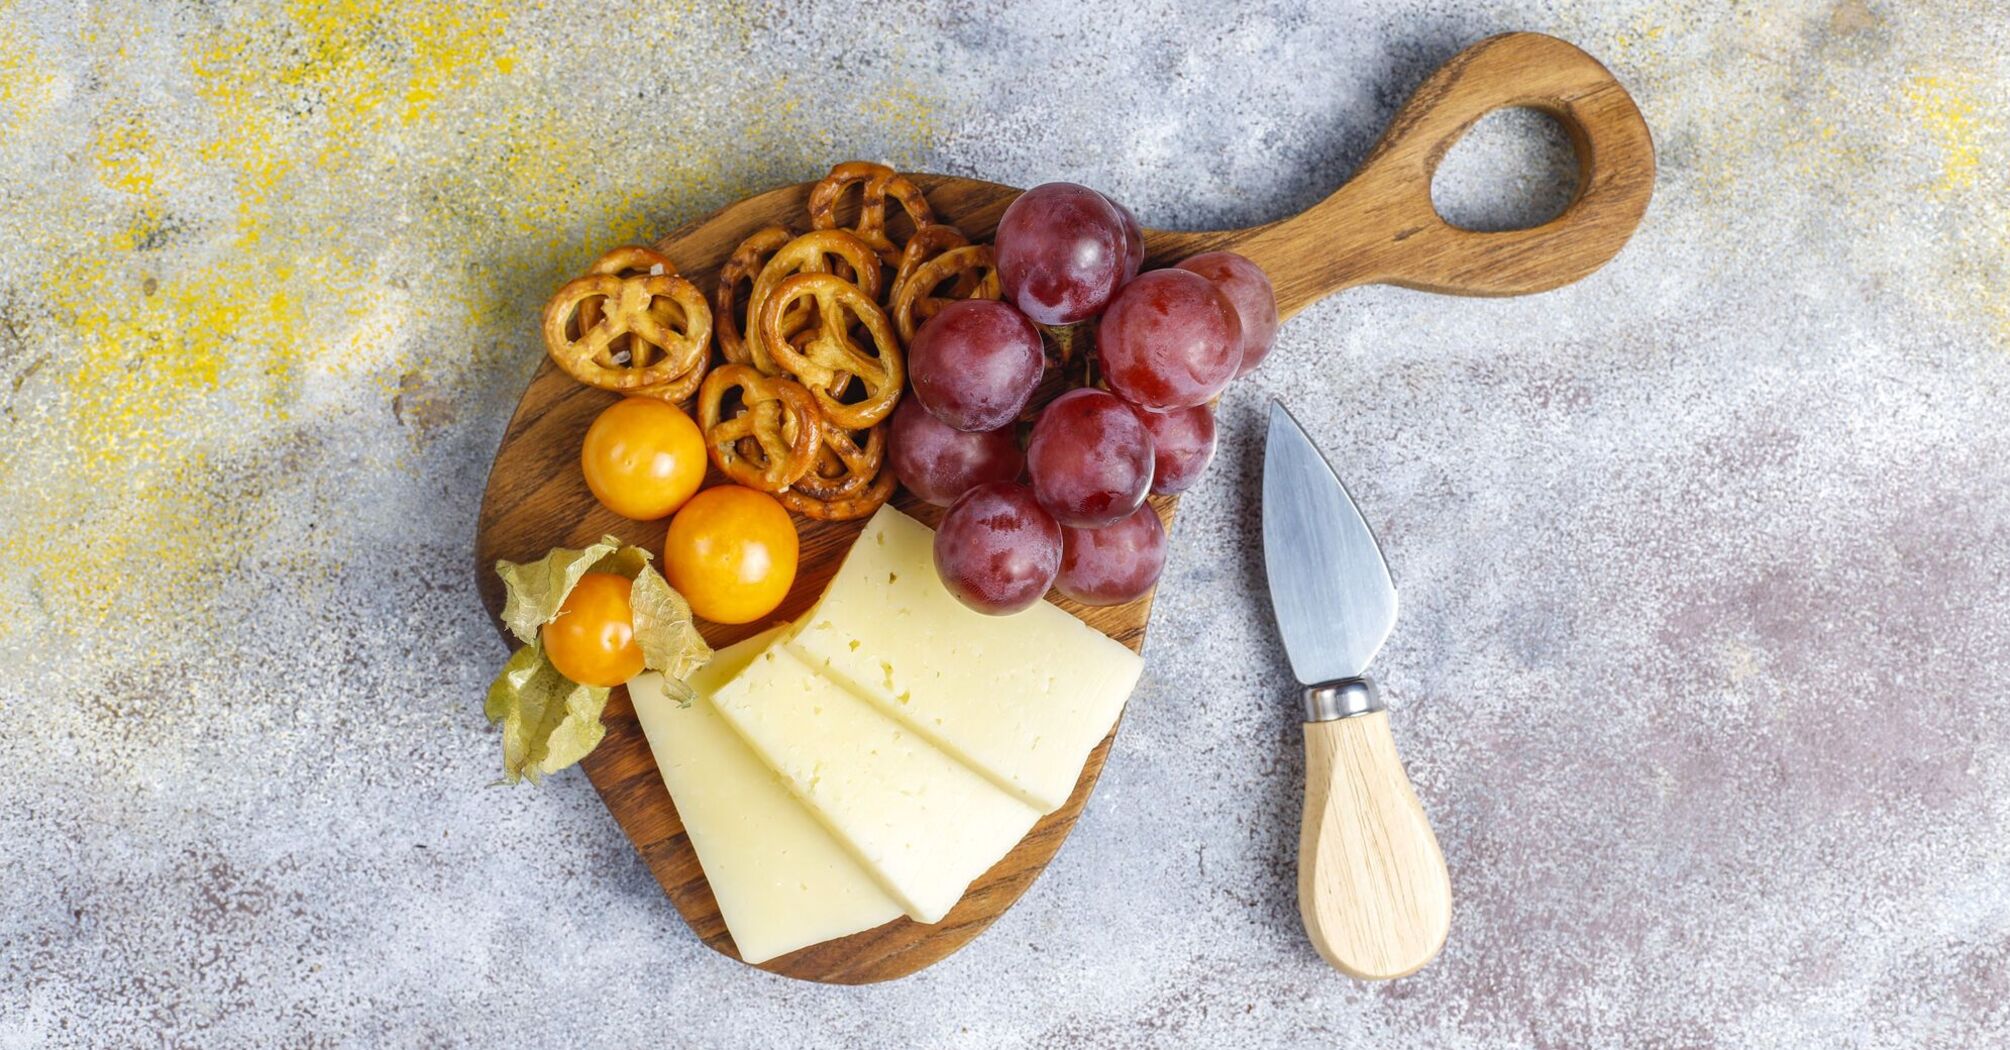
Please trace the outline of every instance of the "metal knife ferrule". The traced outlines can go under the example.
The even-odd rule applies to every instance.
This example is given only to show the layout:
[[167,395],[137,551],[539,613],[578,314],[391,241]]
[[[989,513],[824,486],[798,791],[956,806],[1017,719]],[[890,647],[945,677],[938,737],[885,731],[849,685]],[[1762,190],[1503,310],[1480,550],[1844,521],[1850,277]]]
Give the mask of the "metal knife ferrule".
[[1365,676],[1328,682],[1306,688],[1304,692],[1304,721],[1317,723],[1338,720],[1384,710],[1385,706],[1373,681]]

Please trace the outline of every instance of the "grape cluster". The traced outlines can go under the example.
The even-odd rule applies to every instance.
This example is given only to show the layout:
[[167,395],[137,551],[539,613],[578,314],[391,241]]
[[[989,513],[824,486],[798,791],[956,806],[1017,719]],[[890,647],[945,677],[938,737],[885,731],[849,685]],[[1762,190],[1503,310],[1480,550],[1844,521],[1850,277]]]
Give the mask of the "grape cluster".
[[[1128,209],[1087,187],[1051,182],[1028,191],[1007,208],[998,225],[994,250],[1005,301],[974,300],[949,303],[917,331],[907,351],[912,391],[891,420],[887,453],[897,478],[921,499],[948,508],[935,537],[935,562],[942,581],[962,602],[984,613],[1006,614],[1030,607],[1052,588],[1085,605],[1121,604],[1151,590],[1164,566],[1167,537],[1147,494],[1183,492],[1195,482],[1215,452],[1215,426],[1210,404],[1233,379],[1252,370],[1271,349],[1279,319],[1269,279],[1251,260],[1224,251],[1198,255],[1170,269],[1140,272],[1145,255],[1141,228]],[[1100,387],[1083,386],[1055,397],[1033,420],[1022,452],[1017,429],[1049,367],[1041,331],[1093,324]]]

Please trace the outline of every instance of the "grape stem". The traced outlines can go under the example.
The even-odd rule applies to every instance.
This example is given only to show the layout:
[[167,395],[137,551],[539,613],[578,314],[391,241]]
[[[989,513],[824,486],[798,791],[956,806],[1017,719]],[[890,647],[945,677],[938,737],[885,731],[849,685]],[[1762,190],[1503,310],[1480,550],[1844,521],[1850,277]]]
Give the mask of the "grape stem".
[[1039,325],[1050,363],[1068,382],[1067,387],[1096,385],[1095,364],[1095,326],[1093,321],[1060,326]]

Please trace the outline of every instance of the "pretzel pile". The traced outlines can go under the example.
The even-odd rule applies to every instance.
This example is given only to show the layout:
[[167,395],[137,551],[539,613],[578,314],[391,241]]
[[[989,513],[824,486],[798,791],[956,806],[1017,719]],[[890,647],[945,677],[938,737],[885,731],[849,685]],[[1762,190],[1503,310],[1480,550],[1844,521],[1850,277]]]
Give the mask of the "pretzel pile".
[[[870,515],[891,496],[896,480],[885,458],[885,427],[905,386],[905,349],[922,323],[954,299],[1000,299],[1001,289],[992,248],[937,220],[924,194],[910,179],[882,164],[854,161],[836,165],[808,196],[808,232],[773,224],[747,235],[724,264],[710,304],[668,258],[647,247],[614,248],[553,296],[543,312],[543,336],[552,361],[577,381],[598,388],[681,403],[696,397],[695,415],[715,467],[736,483],[772,494],[795,512],[820,520],[848,520]],[[856,217],[845,227],[838,216],[856,196]],[[715,334],[722,363],[713,368],[710,346]]]
[[[847,520],[870,515],[891,496],[896,481],[885,459],[885,426],[905,386],[904,349],[921,323],[954,298],[1000,298],[1000,286],[990,246],[974,244],[955,227],[937,221],[924,195],[910,179],[883,165],[857,161],[839,164],[810,191],[808,233],[777,225],[756,230],[739,244],[721,270],[713,305],[722,364],[699,387],[697,417],[715,465],[738,483],[773,493],[792,510],[818,520]],[[838,214],[855,190],[859,205],[851,226],[842,225]],[[904,234],[889,226],[889,202],[906,218]]]

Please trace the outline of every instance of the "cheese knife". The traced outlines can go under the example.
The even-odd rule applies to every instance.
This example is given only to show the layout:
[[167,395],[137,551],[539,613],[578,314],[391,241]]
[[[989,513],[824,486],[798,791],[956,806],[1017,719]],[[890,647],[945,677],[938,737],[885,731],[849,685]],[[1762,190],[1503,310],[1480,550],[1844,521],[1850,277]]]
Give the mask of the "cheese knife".
[[1322,958],[1345,974],[1363,980],[1387,980],[1415,973],[1438,953],[1448,934],[1451,907],[1449,879],[1438,843],[1396,751],[1384,705],[1366,669],[1397,621],[1397,593],[1374,535],[1329,464],[1283,404],[1271,403],[1262,480],[1262,525],[1266,572],[1276,621],[1295,677],[1303,686],[1307,783],[1299,849],[1299,904],[1306,931]]

